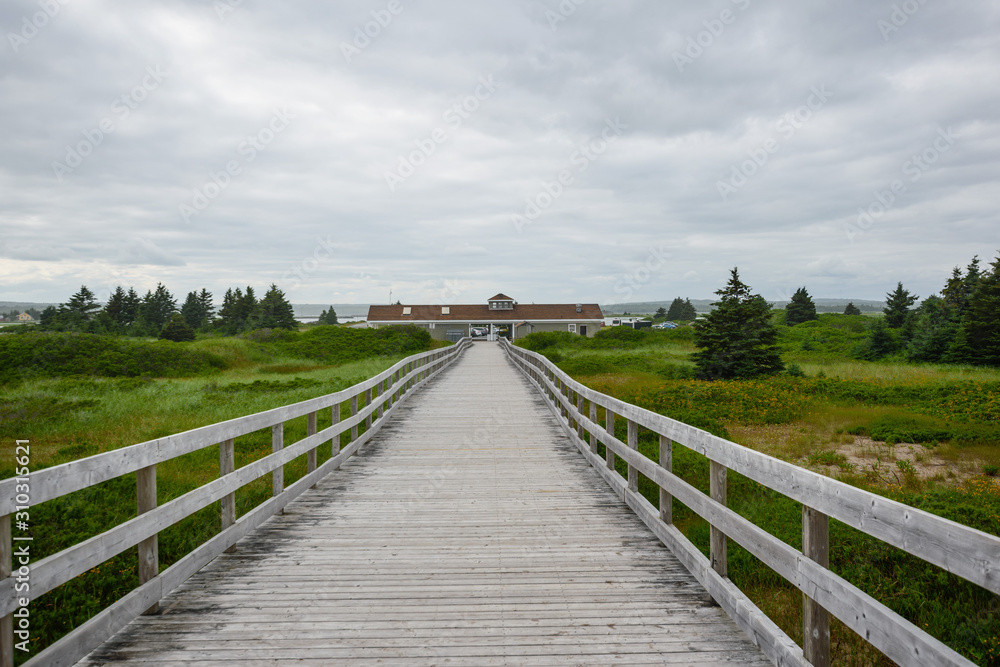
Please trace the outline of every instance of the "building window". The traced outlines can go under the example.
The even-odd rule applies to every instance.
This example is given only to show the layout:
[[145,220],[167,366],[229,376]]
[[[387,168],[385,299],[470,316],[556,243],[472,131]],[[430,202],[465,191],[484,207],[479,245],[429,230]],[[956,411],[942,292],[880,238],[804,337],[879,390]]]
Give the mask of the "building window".
[[450,307],[448,306],[442,306],[441,313],[443,315],[449,315],[450,313]]
[[430,330],[431,329],[435,329],[435,324],[434,322],[430,322],[428,326]]
[[574,323],[570,323],[572,324],[568,324],[568,330],[571,334],[576,332],[576,324]]
[[411,315],[411,307],[403,307],[402,314],[402,315],[407,316]]

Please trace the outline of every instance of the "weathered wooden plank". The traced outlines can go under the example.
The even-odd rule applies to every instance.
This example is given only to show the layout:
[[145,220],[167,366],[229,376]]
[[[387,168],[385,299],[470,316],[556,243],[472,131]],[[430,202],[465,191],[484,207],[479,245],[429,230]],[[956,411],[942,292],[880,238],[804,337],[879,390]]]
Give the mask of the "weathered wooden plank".
[[562,436],[548,408],[533,398],[493,345],[479,345],[426,392],[414,393],[390,421],[366,446],[366,456],[349,458],[348,448],[339,453],[341,468],[242,541],[238,554],[222,554],[163,600],[164,615],[140,619],[121,633],[121,650],[113,639],[82,664],[99,664],[103,660],[161,666],[184,662],[253,664],[253,660],[324,664],[511,664],[767,664],[762,655],[719,608],[709,606],[695,582],[611,493],[599,486],[584,461],[572,457],[573,443]]
[[[714,570],[723,578],[728,577],[728,558],[726,534],[713,524],[710,528],[710,559]],[[725,466],[714,461],[710,461],[710,497],[716,502],[724,506],[727,504],[727,470]]]

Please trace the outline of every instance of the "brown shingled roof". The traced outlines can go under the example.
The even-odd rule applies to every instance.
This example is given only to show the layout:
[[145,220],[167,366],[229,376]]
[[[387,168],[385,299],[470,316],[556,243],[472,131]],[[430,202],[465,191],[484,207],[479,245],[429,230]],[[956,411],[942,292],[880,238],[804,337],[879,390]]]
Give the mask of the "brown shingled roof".
[[478,323],[497,322],[551,320],[603,320],[603,314],[598,304],[582,304],[581,312],[577,312],[575,304],[517,304],[512,309],[502,310],[491,310],[486,304],[473,304],[471,305],[451,305],[449,315],[442,315],[442,305],[418,305],[408,306],[411,310],[411,315],[402,315],[404,305],[370,305],[367,320],[372,322],[439,321],[465,321]]
[[492,301],[504,300],[513,301],[513,298],[509,297],[502,293],[500,293],[487,300]]

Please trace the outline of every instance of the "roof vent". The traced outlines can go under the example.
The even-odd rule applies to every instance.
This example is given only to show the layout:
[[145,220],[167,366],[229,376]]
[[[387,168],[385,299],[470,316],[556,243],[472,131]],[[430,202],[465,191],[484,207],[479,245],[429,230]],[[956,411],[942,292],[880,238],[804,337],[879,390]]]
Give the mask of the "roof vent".
[[402,315],[407,316],[411,315],[411,307],[408,307],[404,306],[402,310]]

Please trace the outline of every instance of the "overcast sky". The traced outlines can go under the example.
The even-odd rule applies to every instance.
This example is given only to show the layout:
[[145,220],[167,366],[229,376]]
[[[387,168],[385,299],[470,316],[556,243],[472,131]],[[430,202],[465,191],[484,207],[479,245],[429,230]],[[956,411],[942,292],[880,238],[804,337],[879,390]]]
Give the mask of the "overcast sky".
[[802,284],[816,297],[881,298],[899,282],[922,297],[940,289],[952,269],[979,253],[987,264],[1000,248],[1000,1],[561,0],[451,1],[77,0],[0,1],[0,300],[63,301],[85,283],[103,299],[117,283],[144,291],[161,281],[178,296],[206,286],[220,300],[227,286],[279,284],[293,302],[330,303],[407,303],[478,303],[501,291],[522,302],[613,302],[712,297],[737,265],[743,280],[770,300],[786,299]]

